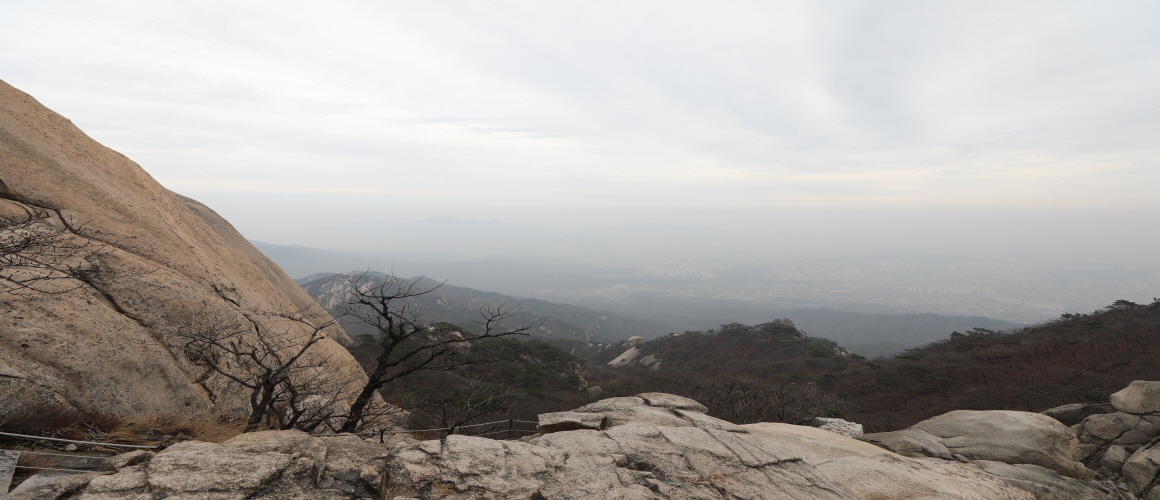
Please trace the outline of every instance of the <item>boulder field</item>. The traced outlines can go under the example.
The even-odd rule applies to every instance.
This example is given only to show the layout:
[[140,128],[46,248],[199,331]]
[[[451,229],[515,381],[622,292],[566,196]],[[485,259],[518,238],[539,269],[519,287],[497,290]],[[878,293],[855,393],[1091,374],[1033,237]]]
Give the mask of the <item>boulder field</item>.
[[[972,499],[1071,500],[1156,498],[1150,488],[1160,471],[1149,444],[1135,446],[1119,470],[1085,466],[1093,449],[1054,415],[1070,411],[1066,406],[1042,414],[1012,411],[954,411],[919,423],[906,430],[851,437],[824,428],[775,423],[738,425],[706,415],[706,408],[693,400],[669,394],[651,393],[606,399],[570,411],[540,415],[540,433],[514,442],[454,434],[442,440],[415,441],[403,436],[385,444],[348,435],[319,437],[296,431],[270,431],[245,434],[219,444],[190,441],[175,445],[157,453],[137,451],[108,459],[103,472],[70,476],[15,489],[4,500],[195,499],[318,499],[457,500],[478,499],[574,500],[603,499],[834,499],[895,500]],[[1155,408],[1160,382],[1137,382],[1120,394],[1134,401],[1116,406],[1139,411]],[[1097,455],[1113,449],[1116,438],[1099,445]],[[1086,433],[1084,423],[1101,414],[1089,414],[1073,426]],[[1123,413],[1144,419],[1152,413]]]
[[[70,290],[66,293],[0,291],[0,422],[14,414],[63,408],[119,416],[145,413],[178,414],[194,418],[247,412],[246,395],[223,377],[193,364],[165,348],[164,333],[188,316],[209,316],[302,339],[332,319],[276,265],[249,244],[229,223],[204,205],[165,189],[133,161],[91,139],[69,121],[6,83],[0,81],[0,216],[9,219],[37,214],[37,229],[59,233],[73,253],[55,263],[83,270],[47,283],[47,292]],[[339,343],[348,340],[340,327],[327,327],[328,338],[311,349],[310,358],[331,357],[331,376],[355,386],[363,378],[361,368]],[[296,323],[251,311],[310,315],[310,324]]]

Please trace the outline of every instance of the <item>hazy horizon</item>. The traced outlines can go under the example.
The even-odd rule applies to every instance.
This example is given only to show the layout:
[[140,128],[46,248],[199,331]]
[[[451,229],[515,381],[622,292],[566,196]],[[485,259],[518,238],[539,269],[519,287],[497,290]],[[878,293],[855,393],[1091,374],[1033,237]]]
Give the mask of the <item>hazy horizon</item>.
[[[882,2],[445,2],[399,3],[46,1],[10,5],[0,23],[0,78],[31,95],[102,143],[134,160],[166,187],[206,203],[252,240],[432,263],[495,259],[541,265],[580,265],[698,282],[656,285],[655,293],[776,297],[793,281],[795,300],[822,300],[830,289],[892,307],[971,312],[1020,321],[1160,295],[1160,231],[1156,231],[1160,181],[1160,31],[1154,29],[1160,5],[1147,1],[978,3]],[[533,293],[563,300],[613,291],[558,288],[547,281]]]

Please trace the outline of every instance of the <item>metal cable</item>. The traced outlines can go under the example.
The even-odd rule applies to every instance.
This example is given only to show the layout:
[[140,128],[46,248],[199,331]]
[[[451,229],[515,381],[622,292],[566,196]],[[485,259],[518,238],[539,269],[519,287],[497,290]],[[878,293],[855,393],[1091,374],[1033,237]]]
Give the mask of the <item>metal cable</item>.
[[120,447],[140,449],[158,449],[164,447],[161,445],[154,445],[150,446],[106,443],[73,440],[16,434],[10,433],[0,432],[0,435],[35,440],[43,440],[61,442],[84,444],[111,447]]
[[31,451],[18,451],[18,453],[25,454],[33,454],[42,455],[63,457],[74,458],[82,458],[103,459],[107,459],[109,456],[99,456],[77,455],[71,455],[50,453]]
[[69,472],[83,473],[98,472],[95,470],[87,470],[65,469],[54,468],[38,467],[16,465],[15,468],[33,469],[42,470],[60,471]]
[[[354,433],[350,433],[357,436],[362,435],[390,434],[411,433],[416,433],[436,431],[449,431],[453,429],[449,428],[436,428],[434,429],[400,430],[382,431],[373,431]],[[510,422],[515,423],[516,422],[521,423],[538,424],[538,422],[518,420],[504,420],[485,423],[458,426],[454,429],[459,429],[497,424],[509,423]],[[331,437],[340,435],[333,433],[326,434],[313,434],[317,437]]]

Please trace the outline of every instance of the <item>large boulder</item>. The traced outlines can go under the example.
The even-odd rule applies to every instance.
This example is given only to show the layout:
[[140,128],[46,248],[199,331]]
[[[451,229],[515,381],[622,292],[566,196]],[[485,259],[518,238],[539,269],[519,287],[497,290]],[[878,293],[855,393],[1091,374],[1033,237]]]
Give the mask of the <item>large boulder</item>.
[[1081,422],[1087,417],[1091,415],[1116,412],[1116,409],[1109,404],[1096,404],[1075,403],[1052,408],[1040,413],[1058,420],[1066,426],[1073,426]]
[[270,431],[246,434],[219,444],[193,441],[178,443],[152,456],[138,455],[122,464],[116,473],[103,475],[88,474],[32,485],[4,498],[15,500],[71,499],[178,498],[246,498],[270,500],[380,498],[385,477],[383,473],[388,446],[364,442],[350,434],[325,438],[313,437],[298,431]]
[[[1139,415],[1118,411],[1111,413],[1091,415],[1073,427],[1080,442],[1074,456],[1076,460],[1088,462],[1094,460],[1102,462],[1102,455],[1113,446],[1120,446],[1133,451],[1160,434],[1160,415]],[[1114,473],[1116,469],[1109,468]]]
[[874,444],[903,456],[910,457],[929,457],[950,460],[954,458],[952,452],[942,443],[941,439],[921,429],[910,428],[897,431],[867,434],[863,435],[859,439]]
[[870,457],[892,453],[882,447],[819,428],[781,423],[762,422],[764,423],[747,424],[740,426],[753,435],[752,439],[761,443],[765,447],[771,447],[791,456],[798,457],[811,464],[816,464],[837,458],[850,457]]
[[652,392],[650,393],[643,393],[636,396],[643,400],[645,404],[650,406],[703,413],[708,413],[708,408],[693,399],[681,396],[663,393]]
[[[1130,485],[1133,491],[1146,497],[1160,499],[1160,490],[1150,486],[1156,481],[1160,452],[1156,452],[1156,441],[1160,434],[1160,382],[1136,380],[1112,395],[1110,405],[1096,405],[1100,410],[1088,414],[1078,423],[1073,426],[1079,442],[1074,457],[1096,471],[1100,477]],[[1070,405],[1050,410],[1044,413],[1059,415],[1074,413],[1075,409],[1086,405]]]
[[917,423],[912,428],[924,431],[936,437],[953,454],[961,455],[971,460],[987,460],[1015,464],[1033,464],[1055,471],[1064,476],[1076,478],[1091,478],[1093,473],[1073,458],[1078,442],[1072,430],[1055,419],[1036,413],[1013,411],[981,411],[957,410]]
[[[1139,495],[1152,492],[1160,474],[1160,440],[1138,449],[1123,462],[1121,469],[1122,476],[1134,494]],[[1143,498],[1160,497],[1160,495],[1150,495]]]
[[[572,411],[540,415],[540,433],[546,433],[583,428],[604,429],[634,423],[643,423],[660,426],[673,427],[695,427],[736,432],[748,432],[736,424],[703,414],[707,409],[699,403],[691,399],[680,396],[662,393],[646,393],[633,397],[619,397],[609,398],[585,405]],[[579,414],[589,414],[586,418]]]
[[1151,381],[1137,380],[1132,382],[1125,388],[1111,395],[1110,400],[1113,407],[1123,412],[1135,414],[1142,414],[1160,411],[1160,381]]
[[[0,216],[35,212],[48,215],[37,227],[57,231],[81,252],[62,264],[86,270],[56,283],[61,289],[78,288],[71,292],[54,295],[4,293],[0,300],[0,313],[5,319],[0,349],[0,421],[27,408],[72,408],[115,416],[164,413],[195,417],[247,411],[247,397],[229,380],[192,363],[165,348],[165,337],[175,324],[195,315],[211,316],[264,331],[284,333],[293,339],[303,339],[331,318],[277,266],[250,245],[229,223],[203,204],[165,189],[134,162],[88,137],[72,123],[11,86],[0,81]],[[349,340],[339,326],[327,327],[329,338],[313,347],[307,358],[333,360],[325,376],[341,384],[358,384],[362,379],[361,368],[339,343]],[[305,324],[285,321],[272,316],[248,314],[255,308],[282,314],[302,313],[313,318]],[[106,279],[79,279],[103,275]]]
[[556,412],[538,415],[538,431],[543,434],[562,431],[584,429],[594,429],[598,430],[603,429],[606,417],[602,414],[598,413],[564,412]]

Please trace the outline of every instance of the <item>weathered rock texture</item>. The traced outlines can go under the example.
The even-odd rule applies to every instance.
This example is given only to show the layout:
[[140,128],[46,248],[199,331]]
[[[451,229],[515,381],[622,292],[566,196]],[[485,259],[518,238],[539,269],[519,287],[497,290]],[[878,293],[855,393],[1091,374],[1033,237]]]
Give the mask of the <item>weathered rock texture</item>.
[[1138,380],[1130,383],[1129,386],[1111,395],[1110,400],[1111,405],[1119,411],[1135,414],[1147,414],[1160,411],[1160,381],[1148,381]]
[[[167,326],[184,315],[210,313],[242,322],[249,321],[266,331],[289,331],[291,335],[306,336],[310,327],[242,313],[253,308],[288,313],[307,311],[323,322],[330,319],[281,269],[263,256],[222,218],[200,203],[166,190],[134,162],[92,140],[66,119],[44,107],[28,95],[0,81],[0,214],[16,214],[32,208],[47,211],[53,224],[77,241],[89,242],[102,249],[79,264],[118,271],[111,282],[75,283],[81,289],[52,297],[2,294],[0,303],[0,419],[27,406],[56,405],[119,415],[141,412],[178,413],[191,416],[246,410],[244,398],[223,378],[175,357],[160,341]],[[334,357],[334,376],[354,380],[362,375],[357,364],[337,342],[347,338],[339,327],[327,331],[331,338],[314,347],[314,355]]]
[[1090,414],[1072,427],[1079,441],[1075,457],[1097,472],[1099,478],[1126,484],[1132,493],[1148,500],[1160,500],[1160,440],[1160,382],[1138,380],[1110,397],[1113,412]]
[[310,436],[300,431],[268,431],[243,435],[220,444],[191,441],[177,444],[153,456],[135,455],[130,458],[114,457],[109,461],[118,463],[113,474],[81,474],[22,488],[3,498],[14,500],[80,499],[91,500],[134,499],[268,499],[273,500],[379,498],[384,480],[384,464],[389,448],[384,445],[367,443],[352,435],[322,438]]
[[[455,434],[442,441],[399,441],[392,446],[364,442],[350,435],[327,438],[312,437],[297,431],[251,433],[220,444],[193,442],[180,443],[154,455],[139,452],[110,459],[111,474],[90,474],[48,481],[9,497],[13,500],[140,499],[348,499],[368,496],[396,500],[526,499],[530,500],[679,499],[859,499],[863,500],[934,499],[1054,500],[1133,499],[1131,494],[1108,483],[1078,480],[1007,456],[997,457],[1007,461],[972,459],[947,452],[945,459],[926,456],[906,457],[870,443],[818,428],[776,423],[729,425],[729,430],[699,424],[717,420],[692,410],[697,402],[652,393],[634,398],[613,398],[585,406],[586,411],[564,412],[569,420],[586,421],[583,416],[645,408],[691,417],[681,426],[657,424],[650,417],[600,429],[558,431],[512,442]],[[987,436],[969,436],[974,443],[985,443]],[[1004,436],[994,435],[995,450]],[[925,434],[934,444],[942,439]]]
[[922,430],[936,437],[953,455],[958,454],[972,460],[986,460],[1017,464],[1034,464],[1073,478],[1090,478],[1095,475],[1080,463],[1073,459],[1078,441],[1072,430],[1056,420],[1041,414],[1016,411],[979,411],[957,410],[915,424],[912,429]]
[[[453,435],[446,440],[397,445],[387,463],[386,498],[455,499],[585,499],[636,498],[640,499],[805,498],[894,499],[1127,499],[1133,496],[1110,484],[1072,479],[1035,463],[1083,468],[1069,458],[1076,441],[1068,428],[1039,414],[1015,412],[997,414],[998,421],[990,428],[974,419],[955,418],[963,434],[941,438],[917,429],[902,431],[901,436],[918,443],[910,457],[825,429],[774,423],[736,425],[701,413],[704,407],[688,398],[653,393],[630,397],[609,398],[568,412],[541,415],[542,435],[516,443]],[[975,461],[946,448],[944,439],[965,452],[981,455]],[[1012,434],[1028,433],[1013,443]],[[946,422],[931,427],[939,432]]]

